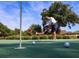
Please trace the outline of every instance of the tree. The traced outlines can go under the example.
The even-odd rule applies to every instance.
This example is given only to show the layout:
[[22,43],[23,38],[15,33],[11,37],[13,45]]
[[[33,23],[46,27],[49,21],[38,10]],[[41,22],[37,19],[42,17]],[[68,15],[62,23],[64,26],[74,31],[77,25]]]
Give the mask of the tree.
[[23,32],[23,35],[29,35],[36,34],[36,32],[42,32],[42,29],[40,25],[38,24],[39,25],[35,24],[33,24],[29,27],[31,28],[29,28]]
[[72,25],[73,26],[77,23],[79,23],[79,18],[77,14],[76,16],[76,14],[73,10],[72,12],[72,7],[70,5],[62,3],[63,2],[54,2],[54,4],[53,2],[47,11],[47,9],[43,9],[42,13],[41,13],[43,24],[44,25],[46,23],[45,18],[46,15],[51,16],[53,16],[57,21],[59,25],[60,26],[64,27],[68,25],[70,29]]
[[19,35],[20,33],[20,29],[15,28],[14,32],[15,30],[15,34]]
[[0,36],[5,36],[10,35],[11,31],[9,28],[1,23],[0,24]]
[[31,37],[32,33],[32,28],[29,28],[23,32],[23,35],[30,35]]
[[33,24],[31,26],[33,34],[34,33],[43,31],[42,30],[40,25]]

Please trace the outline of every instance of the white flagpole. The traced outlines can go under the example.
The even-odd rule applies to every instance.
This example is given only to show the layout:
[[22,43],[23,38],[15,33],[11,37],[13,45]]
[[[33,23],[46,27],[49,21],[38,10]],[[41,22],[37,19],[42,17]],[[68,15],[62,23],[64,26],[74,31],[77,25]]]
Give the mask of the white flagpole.
[[24,49],[26,47],[22,47],[22,1],[20,1],[20,40],[19,47],[15,48],[16,49]]
[[22,47],[22,36],[21,38],[22,32],[21,33],[22,30],[22,1],[20,1],[20,42],[19,46]]

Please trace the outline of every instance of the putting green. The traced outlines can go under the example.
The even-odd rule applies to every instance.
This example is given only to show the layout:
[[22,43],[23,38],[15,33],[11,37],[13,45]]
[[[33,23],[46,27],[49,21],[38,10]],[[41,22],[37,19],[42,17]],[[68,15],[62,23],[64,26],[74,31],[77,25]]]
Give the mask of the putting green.
[[[19,43],[19,40],[0,40],[0,58],[78,58],[79,56],[79,40],[48,40],[44,41],[46,40],[40,40],[42,41],[38,40],[38,42],[36,39],[36,43],[34,46],[32,43],[33,40],[23,40],[22,43],[23,41],[22,46],[27,47],[24,49],[19,50],[21,49],[17,50],[19,49],[13,49],[17,47],[18,47]],[[69,41],[70,43],[70,48],[64,48],[63,45],[65,41]]]

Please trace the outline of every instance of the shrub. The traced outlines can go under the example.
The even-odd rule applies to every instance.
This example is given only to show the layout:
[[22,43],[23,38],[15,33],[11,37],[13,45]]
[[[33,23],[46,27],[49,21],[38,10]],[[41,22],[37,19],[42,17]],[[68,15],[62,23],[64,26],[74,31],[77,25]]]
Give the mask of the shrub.
[[48,39],[48,36],[47,35],[43,35],[43,36],[38,37],[41,39]]
[[63,36],[63,39],[70,39],[70,37],[68,36]]
[[57,35],[57,39],[63,39],[63,36],[61,35]]
[[28,40],[33,38],[30,36],[23,36],[22,39],[24,40]]
[[38,39],[38,36],[34,35],[33,37],[32,35],[32,39]]
[[1,40],[6,38],[4,37],[0,37]]
[[77,36],[75,34],[74,36],[70,36],[70,39],[77,39]]
[[51,39],[53,37],[49,35],[48,38],[49,39]]
[[4,38],[7,39],[12,40],[16,39],[16,40],[20,39],[19,36],[8,36]]

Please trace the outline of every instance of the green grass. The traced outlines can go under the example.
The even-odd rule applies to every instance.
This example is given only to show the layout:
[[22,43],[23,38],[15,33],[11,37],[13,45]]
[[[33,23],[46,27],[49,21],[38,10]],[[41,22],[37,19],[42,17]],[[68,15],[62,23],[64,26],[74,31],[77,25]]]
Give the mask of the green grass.
[[[26,47],[26,48],[22,50],[14,49],[14,48],[18,47],[18,45],[19,41],[17,40],[0,40],[0,58],[79,58],[79,40],[49,40],[43,41],[45,40],[37,41],[36,40],[37,44],[35,45],[33,45],[31,40],[30,40],[26,41],[28,40],[23,40],[23,42],[22,46]],[[63,45],[65,41],[69,41],[71,45],[70,48],[64,48]]]

